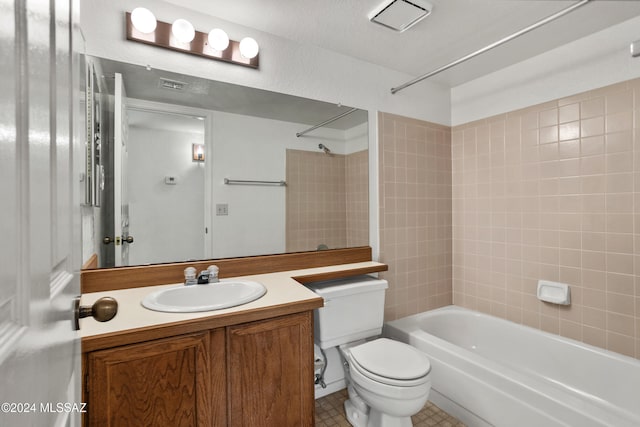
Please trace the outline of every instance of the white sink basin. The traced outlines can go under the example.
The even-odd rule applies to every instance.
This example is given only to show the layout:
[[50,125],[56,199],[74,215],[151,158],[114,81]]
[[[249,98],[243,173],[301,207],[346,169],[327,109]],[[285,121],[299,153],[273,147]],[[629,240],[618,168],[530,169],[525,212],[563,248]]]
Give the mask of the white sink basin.
[[169,312],[197,312],[218,310],[249,303],[263,296],[266,292],[266,288],[261,283],[250,281],[222,281],[218,283],[186,286],[182,285],[157,291],[146,296],[141,303],[145,308],[156,311]]

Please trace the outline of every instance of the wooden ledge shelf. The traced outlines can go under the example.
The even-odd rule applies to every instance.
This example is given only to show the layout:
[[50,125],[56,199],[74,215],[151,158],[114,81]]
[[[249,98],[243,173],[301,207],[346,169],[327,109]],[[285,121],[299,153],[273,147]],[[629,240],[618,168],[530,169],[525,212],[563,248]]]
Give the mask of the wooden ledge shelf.
[[374,273],[383,272],[388,270],[388,266],[385,264],[380,264],[374,266],[358,268],[354,268],[336,271],[292,277],[293,279],[302,284],[306,284],[314,282],[338,279]]
[[[370,246],[362,247],[309,252],[221,259],[187,262],[101,269],[85,270],[81,271],[81,293],[99,292],[182,282],[184,278],[183,269],[189,266],[195,267],[198,271],[206,269],[210,265],[215,264],[220,268],[220,278],[234,277],[286,271],[372,261],[372,252]],[[301,283],[345,277],[388,270],[385,266],[371,269],[357,269],[352,272],[343,270],[338,273],[325,273],[295,278]]]

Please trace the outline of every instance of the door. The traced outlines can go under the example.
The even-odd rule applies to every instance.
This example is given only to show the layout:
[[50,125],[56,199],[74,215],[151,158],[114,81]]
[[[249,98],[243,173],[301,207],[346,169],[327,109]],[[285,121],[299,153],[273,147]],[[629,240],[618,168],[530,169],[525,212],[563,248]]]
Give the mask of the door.
[[205,209],[207,197],[205,183],[206,161],[193,161],[193,145],[205,145],[205,117],[194,114],[194,109],[130,99],[127,103],[128,123],[127,153],[128,169],[125,173],[127,180],[129,223],[136,239],[129,255],[130,265],[173,262],[180,260],[206,258],[205,245],[206,232],[208,227]]
[[130,245],[133,241],[129,233],[129,211],[128,188],[128,121],[126,96],[123,79],[121,73],[115,73],[114,130],[114,206],[115,266],[128,266]]
[[276,318],[228,327],[227,332],[228,358],[228,382],[233,386],[229,388],[229,425],[241,427],[246,426],[258,427],[281,426],[292,426],[301,427],[314,425],[313,343],[312,311],[309,311]]
[[0,251],[0,400],[0,426],[77,426],[83,409],[80,400],[80,349],[78,336],[72,327],[72,300],[79,292],[79,268],[81,264],[80,211],[79,203],[82,185],[77,178],[83,161],[78,129],[82,130],[79,82],[79,57],[72,45],[79,42],[77,1],[50,1],[0,0],[0,56],[3,60],[0,70],[0,193],[0,232],[2,236]]
[[[212,402],[222,397],[211,393],[210,368],[213,361],[209,353],[210,349],[223,356],[214,362],[220,363],[220,359],[224,360],[224,347],[210,347],[210,335],[207,331],[198,333],[151,341],[92,352],[88,354],[87,369],[89,373],[87,400],[90,407],[88,425],[104,427],[137,426],[168,426],[181,427],[198,426],[205,427],[212,426],[213,417],[211,413]],[[217,344],[224,343],[224,329],[219,329],[214,335]]]

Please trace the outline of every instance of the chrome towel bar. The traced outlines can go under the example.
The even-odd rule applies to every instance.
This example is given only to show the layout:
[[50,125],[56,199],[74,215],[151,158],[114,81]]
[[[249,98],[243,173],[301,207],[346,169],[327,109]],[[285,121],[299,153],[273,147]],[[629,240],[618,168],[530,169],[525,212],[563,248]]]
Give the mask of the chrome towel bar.
[[283,180],[279,181],[273,181],[251,180],[236,180],[224,178],[224,183],[227,185],[252,185],[275,186],[287,186],[286,181]]

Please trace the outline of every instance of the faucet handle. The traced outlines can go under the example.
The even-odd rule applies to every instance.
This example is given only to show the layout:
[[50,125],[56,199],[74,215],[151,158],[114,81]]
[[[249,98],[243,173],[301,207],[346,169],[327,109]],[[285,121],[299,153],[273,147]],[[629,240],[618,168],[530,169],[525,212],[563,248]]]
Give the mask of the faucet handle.
[[196,268],[192,267],[188,267],[184,269],[185,285],[188,285],[186,286],[197,284],[196,272],[197,272]]
[[207,269],[209,273],[208,282],[211,283],[215,283],[219,282],[219,269],[216,265],[212,265],[207,268]]

